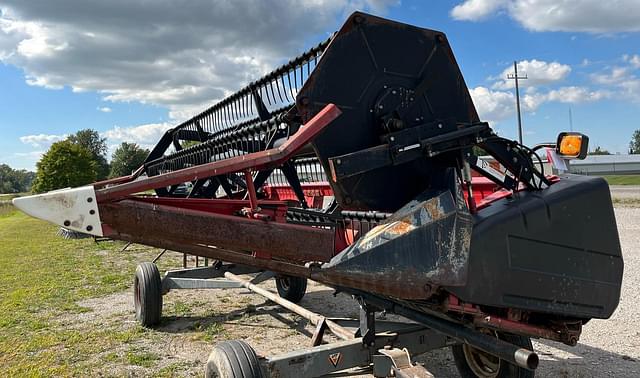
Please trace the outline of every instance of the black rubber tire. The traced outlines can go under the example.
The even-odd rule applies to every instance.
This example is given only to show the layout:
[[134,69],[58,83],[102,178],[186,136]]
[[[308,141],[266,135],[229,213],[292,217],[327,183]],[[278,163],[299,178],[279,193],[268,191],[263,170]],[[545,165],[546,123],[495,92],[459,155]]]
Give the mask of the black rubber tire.
[[[451,347],[457,369],[462,378],[469,378],[486,377],[491,375],[482,376],[475,373],[470,366],[462,344],[458,344]],[[535,376],[535,372],[509,363],[503,360],[499,360],[499,369],[495,377],[504,378],[532,378]],[[529,337],[522,336],[504,333],[498,333],[498,338],[502,340],[533,351],[533,347]]]
[[240,340],[233,340],[220,343],[215,346],[210,354],[205,367],[205,378],[263,378],[257,356],[253,348],[245,342]]
[[136,315],[136,319],[145,327],[151,327],[160,323],[163,302],[162,295],[162,285],[159,271],[156,264],[145,262],[138,265],[135,275],[134,282],[134,302]]
[[304,296],[306,292],[307,284],[307,279],[305,278],[284,275],[275,277],[277,290],[280,297],[295,303],[299,303]]

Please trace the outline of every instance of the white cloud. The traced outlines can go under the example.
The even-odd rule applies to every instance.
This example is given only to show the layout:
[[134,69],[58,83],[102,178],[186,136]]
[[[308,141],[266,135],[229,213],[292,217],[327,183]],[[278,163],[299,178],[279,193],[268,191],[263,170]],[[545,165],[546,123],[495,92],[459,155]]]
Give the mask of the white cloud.
[[112,109],[109,107],[98,107],[97,110],[101,112],[107,113],[112,112]]
[[[559,63],[555,61],[549,62],[533,59],[518,62],[518,75],[523,77],[526,73],[527,80],[520,80],[519,84],[523,87],[546,85],[558,82],[564,80],[570,73],[572,69],[569,65]],[[501,74],[493,79],[500,80],[491,87],[494,89],[510,89],[515,87],[515,80],[511,79],[507,79],[507,75],[515,73],[511,64],[509,67],[505,68]]]
[[623,58],[624,61],[630,63],[631,66],[635,68],[640,68],[640,55],[635,54],[633,55],[624,55]]
[[614,96],[616,96],[621,99],[631,101],[635,103],[640,103],[640,79],[638,76],[638,71],[640,68],[640,56],[636,55],[624,55],[622,59],[626,65],[610,67],[607,67],[600,71],[591,74],[590,76],[593,82],[601,85]]
[[32,85],[58,89],[67,86],[76,92],[97,91],[108,101],[135,101],[168,107],[171,115],[183,117],[187,110],[202,109],[302,52],[310,38],[335,30],[339,26],[335,19],[342,19],[356,8],[372,10],[379,13],[396,4],[399,0],[315,0],[300,2],[295,0],[259,1],[194,0],[182,3],[178,8],[173,0],[155,0],[152,7],[144,0],[83,1],[61,0],[54,2],[34,2],[19,0],[4,0],[0,10],[0,62],[17,66],[24,70],[27,82]]
[[172,125],[168,123],[154,123],[128,127],[122,127],[116,126],[112,129],[106,131],[100,134],[108,139],[108,144],[112,145],[121,143],[122,142],[136,143],[145,148],[149,148],[153,147],[164,133],[166,131],[172,127]]
[[595,73],[590,76],[595,83],[600,84],[609,85],[618,83],[628,78],[629,74],[629,67],[613,67],[604,72]]
[[572,86],[563,87],[549,91],[546,95],[546,101],[555,101],[565,103],[580,103],[597,101],[611,96],[611,92],[604,90],[598,90],[592,91],[584,87]]
[[58,141],[66,139],[67,135],[57,135],[41,134],[36,135],[28,135],[20,137],[19,139],[22,143],[30,145],[36,148],[48,148],[52,144]]
[[515,110],[515,97],[511,92],[497,91],[493,91],[485,87],[480,86],[475,88],[470,89],[470,94],[481,119],[493,123],[501,121],[511,116]]
[[637,103],[640,103],[640,79],[633,77],[628,80],[623,82],[619,84],[619,88],[623,97],[627,98]]
[[[562,87],[544,92],[540,92],[535,89],[523,94],[521,93],[520,99],[522,112],[532,114],[542,105],[549,102],[572,103],[584,103],[597,101],[611,96],[611,92],[604,90],[589,90],[588,88],[576,86],[569,86],[567,87]],[[481,119],[485,120],[493,124],[515,116],[516,111],[515,96],[512,91],[492,90],[488,88],[480,86],[469,90]],[[640,89],[640,82],[638,82],[638,89]]]
[[451,14],[454,19],[477,21],[485,18],[492,13],[503,11],[527,29],[535,31],[555,31],[601,33],[634,32],[640,31],[640,0],[619,0],[613,1],[589,0],[466,0],[452,9]]
[[505,5],[507,4],[507,0],[467,0],[453,8],[450,13],[453,18],[457,20],[478,21],[486,18],[496,12]]

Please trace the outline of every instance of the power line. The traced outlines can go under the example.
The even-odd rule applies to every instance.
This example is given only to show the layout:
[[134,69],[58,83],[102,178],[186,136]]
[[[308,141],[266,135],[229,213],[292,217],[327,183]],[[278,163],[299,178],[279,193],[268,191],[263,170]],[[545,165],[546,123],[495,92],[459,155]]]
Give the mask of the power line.
[[526,74],[523,76],[518,76],[517,65],[517,61],[514,61],[514,74],[507,74],[507,79],[511,79],[515,80],[516,98],[517,117],[518,121],[518,135],[520,144],[524,143],[523,142],[523,138],[522,134],[523,132],[522,128],[521,113],[520,107],[519,88],[519,80],[528,78]]

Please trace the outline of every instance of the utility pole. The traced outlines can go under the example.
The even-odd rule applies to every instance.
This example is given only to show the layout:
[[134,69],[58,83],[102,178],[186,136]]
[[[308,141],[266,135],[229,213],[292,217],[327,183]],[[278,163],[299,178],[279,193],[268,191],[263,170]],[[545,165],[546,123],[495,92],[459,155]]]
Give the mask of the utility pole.
[[570,106],[569,109],[569,119],[570,127],[570,131],[573,132],[573,128],[572,115],[572,110]]
[[514,74],[508,74],[507,79],[515,79],[516,99],[517,116],[518,122],[518,131],[519,143],[522,144],[523,142],[523,138],[522,134],[523,134],[521,118],[520,102],[519,93],[519,80],[523,79],[527,79],[527,75],[522,76],[518,76],[517,65],[517,61],[514,61]]

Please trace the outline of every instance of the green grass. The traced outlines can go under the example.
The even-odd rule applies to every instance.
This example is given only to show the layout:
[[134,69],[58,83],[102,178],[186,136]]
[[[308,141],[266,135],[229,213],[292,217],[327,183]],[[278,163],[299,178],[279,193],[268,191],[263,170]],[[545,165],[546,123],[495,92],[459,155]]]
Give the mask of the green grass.
[[[109,352],[112,347],[144,336],[145,331],[139,327],[126,330],[104,327],[61,326],[57,321],[60,317],[90,310],[77,304],[82,299],[98,297],[128,289],[136,264],[127,264],[125,269],[116,253],[96,253],[99,249],[116,251],[123,245],[119,243],[103,243],[97,246],[92,239],[66,240],[55,235],[57,228],[11,209],[0,216],[0,370],[3,376],[86,376],[88,371],[94,371],[96,367],[87,360],[88,356]],[[144,366],[153,360],[153,356],[133,353],[125,358],[132,364]]]
[[126,355],[126,359],[127,363],[131,365],[135,365],[145,367],[150,367],[154,365],[155,361],[159,360],[161,358],[157,354],[138,350],[134,349],[129,351],[128,351]]
[[8,216],[14,213],[16,210],[10,201],[6,201],[0,200],[0,217]]
[[223,325],[219,323],[215,322],[213,322],[205,327],[203,330],[203,333],[201,337],[202,340],[208,342],[213,342],[216,338],[216,337],[220,335],[224,335],[225,330]]
[[11,199],[27,195],[31,194],[29,193],[9,193],[5,194],[0,194],[0,201],[10,201]]
[[611,185],[640,185],[640,175],[605,175],[607,176],[601,176]]

